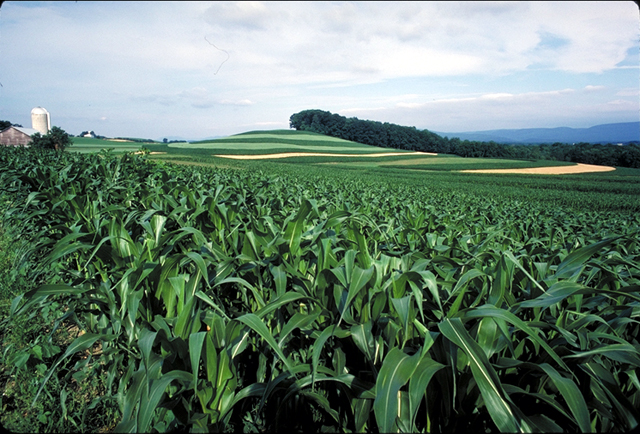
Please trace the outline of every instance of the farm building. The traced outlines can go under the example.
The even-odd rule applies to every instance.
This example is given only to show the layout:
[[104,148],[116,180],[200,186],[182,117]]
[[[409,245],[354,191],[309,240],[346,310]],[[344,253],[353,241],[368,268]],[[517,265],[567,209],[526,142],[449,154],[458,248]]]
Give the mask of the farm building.
[[27,128],[11,126],[1,131],[0,132],[0,144],[6,146],[27,146],[31,139],[31,135],[39,132],[38,130],[31,128]]
[[45,135],[50,131],[51,127],[51,123],[50,116],[49,112],[45,109],[39,106],[32,109],[31,114],[32,124],[32,128],[36,130],[43,135]]

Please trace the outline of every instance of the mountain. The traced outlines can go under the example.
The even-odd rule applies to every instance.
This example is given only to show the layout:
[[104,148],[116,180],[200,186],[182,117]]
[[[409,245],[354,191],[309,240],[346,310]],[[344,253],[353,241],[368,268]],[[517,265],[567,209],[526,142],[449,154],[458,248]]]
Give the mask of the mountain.
[[477,141],[493,141],[499,143],[524,144],[553,143],[557,142],[564,143],[577,143],[581,142],[592,143],[624,143],[640,141],[640,122],[628,122],[624,123],[617,123],[597,125],[589,128],[571,128],[567,127],[549,128],[503,129],[456,133],[446,132],[434,132],[440,136],[452,138],[457,137],[462,140]]

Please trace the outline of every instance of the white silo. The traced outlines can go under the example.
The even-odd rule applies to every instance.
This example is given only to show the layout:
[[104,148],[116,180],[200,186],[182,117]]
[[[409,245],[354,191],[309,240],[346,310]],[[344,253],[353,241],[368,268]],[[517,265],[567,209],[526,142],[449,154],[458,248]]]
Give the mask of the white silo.
[[49,131],[51,129],[50,116],[49,112],[45,109],[41,107],[36,107],[31,110],[32,128],[44,135],[46,135]]

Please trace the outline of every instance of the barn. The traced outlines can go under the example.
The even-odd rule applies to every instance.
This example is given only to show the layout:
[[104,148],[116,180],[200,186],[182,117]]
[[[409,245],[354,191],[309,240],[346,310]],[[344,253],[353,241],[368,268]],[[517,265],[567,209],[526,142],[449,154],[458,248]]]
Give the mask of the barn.
[[28,144],[31,140],[31,136],[36,133],[38,133],[37,129],[11,126],[1,131],[0,132],[0,145],[7,146],[28,146]]

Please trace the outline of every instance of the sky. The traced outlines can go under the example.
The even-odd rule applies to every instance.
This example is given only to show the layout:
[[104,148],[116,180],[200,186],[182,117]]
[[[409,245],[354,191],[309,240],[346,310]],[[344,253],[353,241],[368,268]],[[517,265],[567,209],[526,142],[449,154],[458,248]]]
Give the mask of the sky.
[[194,140],[251,131],[289,128],[289,116],[302,110],[319,109],[349,117],[392,123],[440,132],[459,132],[519,128],[588,127],[600,124],[640,121],[640,13],[635,1],[535,2],[189,2],[23,2],[5,1],[0,8],[0,119],[31,127],[30,110],[38,105],[50,111],[51,123],[74,135],[90,130],[108,137],[168,138]]

